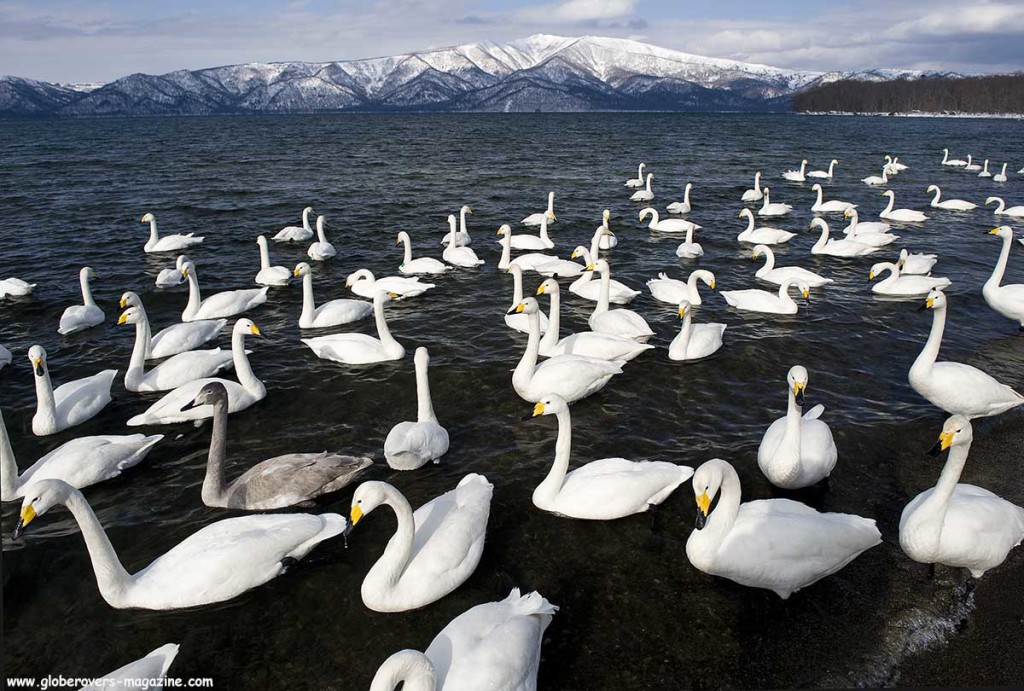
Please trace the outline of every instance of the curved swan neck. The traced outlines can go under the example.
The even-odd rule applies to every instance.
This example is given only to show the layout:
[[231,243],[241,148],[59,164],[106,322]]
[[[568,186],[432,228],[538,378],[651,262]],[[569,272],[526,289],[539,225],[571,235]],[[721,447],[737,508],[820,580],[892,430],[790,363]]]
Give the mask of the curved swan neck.
[[528,382],[532,379],[533,373],[536,367],[539,354],[540,334],[540,325],[539,312],[528,314],[528,341],[524,352],[513,374],[513,380],[518,379],[524,382]]
[[999,258],[990,277],[983,286],[986,289],[998,288],[1003,278],[1007,265],[1012,243],[1012,237],[1002,238],[1002,246]]
[[816,191],[817,193],[817,200],[815,204],[814,203],[814,208],[818,208],[822,205],[823,201],[823,189],[819,184]]
[[550,303],[548,323],[548,328],[544,335],[543,344],[546,350],[552,348],[558,343],[560,328],[560,290],[556,289],[550,292]]
[[894,207],[895,201],[895,195],[889,194],[887,195],[888,201],[887,205],[880,215],[883,216],[892,212]]
[[705,526],[700,532],[702,539],[717,545],[726,537],[731,530],[737,517],[741,499],[741,488],[739,479],[734,469],[730,468],[722,482],[719,493],[718,504],[708,517]]
[[930,369],[936,360],[941,346],[946,318],[946,307],[937,307],[933,309],[933,321],[929,336],[924,347],[918,357],[913,364],[912,369],[923,367]]
[[202,301],[201,293],[196,270],[194,267],[188,271],[187,277],[189,284],[189,297],[184,313],[195,313],[201,305]]
[[679,349],[684,355],[688,352],[688,347],[692,334],[692,317],[691,312],[688,308],[684,315],[680,332],[677,342],[679,345]]
[[232,335],[232,354],[233,364],[240,383],[247,390],[251,392],[256,391],[265,392],[264,386],[260,380],[255,377],[245,351],[245,334],[241,331],[235,331]]
[[796,284],[793,280],[783,282],[779,289],[778,295],[781,302],[787,305],[796,305],[795,301],[792,298],[789,293],[790,288]]
[[562,487],[567,473],[571,451],[571,440],[572,436],[571,423],[571,415],[567,407],[556,413],[558,428],[554,460],[551,468],[547,476],[535,490],[534,496],[544,496],[552,500],[558,494]]
[[821,232],[819,239],[817,240],[812,249],[816,249],[820,250],[824,248],[827,244],[829,239],[830,234],[828,226],[825,224],[820,224]]
[[391,506],[397,517],[397,528],[394,536],[387,546],[383,554],[373,568],[381,571],[387,583],[392,586],[400,579],[406,568],[412,553],[415,535],[415,524],[412,509],[407,499],[397,490],[389,486],[384,488],[385,498],[382,503]]
[[122,600],[126,591],[132,584],[132,578],[123,567],[102,526],[88,503],[78,490],[72,489],[64,504],[71,512],[79,525],[89,553],[99,589],[107,603],[114,604]]
[[772,250],[766,246],[765,246],[762,252],[765,258],[763,266],[756,272],[755,276],[759,277],[767,274],[774,270],[775,262],[774,254]]
[[761,191],[760,187],[761,173],[756,171],[754,181],[754,189],[759,192]]
[[310,210],[308,207],[304,209],[302,214],[303,228],[308,231],[312,233],[312,229],[310,225],[309,218]]
[[941,189],[937,186],[933,186],[934,190],[934,195],[931,202],[931,206],[935,207],[939,204],[941,196]]
[[436,691],[436,672],[430,659],[424,654],[418,651],[410,650],[402,650],[390,656],[380,667],[373,678],[369,691],[393,691],[401,682],[403,691]]
[[201,492],[202,501],[208,506],[225,506],[225,486],[223,474],[224,464],[226,457],[226,446],[228,415],[228,402],[227,397],[218,397],[213,403],[212,430],[206,472]]
[[391,346],[398,345],[391,334],[384,315],[384,300],[380,298],[374,299],[374,313],[376,326],[378,333],[378,337],[382,344],[386,346]]
[[316,308],[312,282],[312,273],[306,272],[303,276],[302,290],[303,292],[303,300],[300,318],[302,321],[314,319]]
[[157,224],[155,216],[151,216],[149,223],[150,227],[150,237],[149,244],[154,243],[158,241],[159,237],[157,229]]
[[754,229],[755,225],[755,221],[752,213],[749,213],[749,209],[744,215],[747,217],[748,221],[747,227],[744,232],[751,233]]
[[86,306],[95,306],[95,302],[92,295],[88,273],[84,271],[80,273],[80,286],[83,299],[83,304]]
[[686,207],[690,206],[690,193],[692,185],[688,182],[684,190],[684,198],[683,202]]
[[404,234],[401,238],[403,244],[404,250],[403,264],[411,263],[412,259],[412,254],[410,238]]
[[426,361],[417,360],[415,363],[416,377],[418,411],[417,415],[418,422],[437,422],[432,403],[429,380],[428,365]]
[[319,242],[324,243],[328,243],[325,233],[325,221],[324,216],[319,216],[317,220],[316,229],[317,234]]
[[832,179],[834,172],[834,168],[837,162],[833,159],[830,163],[828,170],[828,177]]
[[146,355],[151,341],[151,332],[148,319],[143,312],[142,318],[135,324],[136,337],[129,365],[125,375],[125,386],[130,390],[136,390],[144,378],[145,370]]
[[6,425],[1,412],[0,413],[0,501],[14,501],[19,477],[17,466]]

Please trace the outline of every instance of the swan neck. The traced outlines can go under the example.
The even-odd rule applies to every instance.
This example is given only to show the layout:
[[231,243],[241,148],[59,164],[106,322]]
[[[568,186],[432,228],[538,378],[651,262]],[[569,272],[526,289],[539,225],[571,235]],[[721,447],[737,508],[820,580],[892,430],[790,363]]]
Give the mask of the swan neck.
[[523,280],[521,271],[514,271],[512,272],[514,286],[512,307],[518,306],[523,300]]
[[688,347],[692,334],[692,318],[690,310],[687,310],[683,318],[681,329],[676,341],[681,352],[684,356],[688,351]]
[[228,416],[228,399],[219,397],[213,404],[212,429],[206,472],[201,492],[201,497],[204,504],[208,506],[225,506],[225,487],[223,473],[226,456],[226,447]]
[[766,247],[764,252],[765,260],[762,268],[754,275],[759,276],[765,275],[773,271],[775,263],[774,254],[772,250]]
[[96,304],[92,295],[89,279],[87,274],[83,272],[80,276],[80,284],[83,301],[84,306],[95,306]]
[[113,604],[121,601],[132,583],[132,578],[124,568],[98,519],[88,503],[78,490],[72,489],[64,503],[71,512],[79,525],[89,553],[100,592],[107,602]]
[[371,683],[369,691],[394,691],[401,683],[403,691],[436,691],[436,673],[432,661],[422,652],[407,649],[395,653],[384,662],[376,673]]
[[990,277],[984,286],[987,289],[998,288],[1003,278],[1007,265],[1012,243],[1012,237],[1002,238],[1002,248],[997,262]]
[[822,250],[827,244],[830,235],[828,226],[823,224],[821,227],[821,233],[819,238],[816,242],[812,249]]
[[312,233],[312,229],[310,225],[309,218],[309,214],[310,212],[308,208],[304,209],[302,214],[303,228],[311,233]]
[[690,207],[690,193],[691,187],[688,183],[684,190],[684,198],[683,202],[685,206]]
[[232,354],[233,364],[239,381],[245,389],[251,393],[265,393],[265,389],[262,383],[254,374],[247,356],[245,352],[245,336],[243,332],[239,331],[235,331],[232,335]]
[[34,376],[37,399],[37,409],[36,416],[55,422],[56,416],[55,399],[52,384],[50,377],[49,362],[45,362],[45,373],[41,376]]
[[747,229],[743,232],[751,233],[754,229],[755,225],[755,221],[753,215],[753,214],[748,213],[744,215],[746,215],[748,219]]
[[933,308],[933,321],[929,336],[924,347],[913,365],[912,370],[922,366],[927,367],[929,370],[936,360],[941,346],[946,318],[946,309],[944,308]]
[[502,251],[498,266],[499,270],[506,270],[510,267],[511,251],[511,231],[510,231],[503,234],[501,242],[502,246]]
[[[546,211],[547,214],[553,214],[553,210],[554,194],[552,191],[548,196],[548,203]],[[650,182],[648,178],[648,192],[650,189]]]
[[129,365],[125,375],[125,386],[130,390],[137,390],[144,377],[146,356],[151,338],[150,328],[148,319],[144,317],[135,324],[136,337]]
[[394,586],[400,579],[408,565],[413,549],[415,534],[415,524],[412,509],[407,499],[393,487],[388,486],[384,489],[386,496],[382,503],[391,506],[396,515],[397,523],[396,533],[385,549],[384,553],[373,568],[382,572],[388,586]]
[[428,369],[428,364],[425,362],[416,361],[416,377],[418,412],[418,422],[437,422],[431,398]]
[[328,242],[326,237],[323,218],[322,216],[317,219],[317,233],[318,239],[320,243],[326,243]]
[[259,242],[258,244],[260,255],[260,260],[261,270],[264,270],[270,268],[270,264],[269,251],[267,246],[265,242]]
[[150,227],[150,238],[149,240],[150,244],[157,242],[159,239],[155,217],[152,217],[149,223]]
[[548,474],[541,484],[535,490],[534,495],[552,499],[558,494],[562,487],[567,473],[571,451],[571,440],[572,436],[571,421],[571,415],[568,408],[557,412],[558,431],[555,449],[555,457],[551,468]]
[[467,234],[466,217],[467,212],[464,208],[460,210],[460,218],[459,229],[463,234]]
[[548,319],[548,329],[544,335],[543,342],[546,351],[552,348],[558,343],[560,330],[560,290],[550,291],[550,303]]
[[526,383],[531,380],[538,361],[540,338],[540,322],[539,313],[528,314],[528,341],[524,352],[513,374],[513,379]]
[[184,314],[194,314],[200,308],[202,301],[201,292],[196,271],[194,268],[188,272],[189,292],[188,302],[185,309]]
[[944,515],[950,499],[957,485],[968,457],[970,444],[951,447],[945,464],[933,492],[928,501]]
[[734,470],[730,468],[730,472],[725,477],[720,488],[718,504],[708,517],[704,528],[700,531],[702,539],[716,545],[720,544],[731,530],[737,517],[741,498],[741,488],[739,480]]
[[378,337],[382,344],[386,346],[393,346],[398,345],[391,334],[384,315],[384,301],[379,299],[374,301],[374,313],[376,326],[378,333]]
[[303,275],[302,291],[303,297],[302,308],[300,318],[303,321],[313,321],[316,309],[312,281],[312,274],[308,272]]
[[895,195],[887,195],[888,199],[887,207],[879,214],[883,216],[892,212],[894,207],[895,199]]
[[0,413],[0,501],[14,501],[18,480],[18,470],[6,425],[1,412]]
[[819,186],[817,190],[817,200],[815,204],[815,208],[820,208],[823,202],[823,189]]
[[609,311],[610,295],[610,272],[606,270],[600,272],[601,285],[599,295],[599,300],[593,314],[600,314]]
[[411,262],[413,258],[412,255],[410,238],[403,236],[402,241],[404,248],[404,253],[403,264],[407,264]]

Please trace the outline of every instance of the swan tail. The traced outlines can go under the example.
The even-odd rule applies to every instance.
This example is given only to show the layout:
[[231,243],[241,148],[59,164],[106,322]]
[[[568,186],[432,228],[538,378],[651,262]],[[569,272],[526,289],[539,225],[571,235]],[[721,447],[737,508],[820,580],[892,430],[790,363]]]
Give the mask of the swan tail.
[[180,644],[168,643],[150,652],[146,657],[157,657],[162,658],[160,675],[159,673],[158,677],[162,677],[166,676],[168,670],[179,652]]
[[558,606],[552,604],[536,591],[532,591],[523,597],[519,588],[513,588],[508,597],[501,603],[507,605],[518,615],[553,615],[559,610]]
[[818,404],[804,414],[802,418],[806,421],[809,421],[818,419],[824,413],[825,409],[824,405]]

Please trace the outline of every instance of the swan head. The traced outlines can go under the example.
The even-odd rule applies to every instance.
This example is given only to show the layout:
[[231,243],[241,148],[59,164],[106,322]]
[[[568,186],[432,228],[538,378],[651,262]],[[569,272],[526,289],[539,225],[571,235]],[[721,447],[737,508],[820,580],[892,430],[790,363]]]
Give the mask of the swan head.
[[12,538],[16,540],[21,536],[27,526],[38,516],[42,515],[55,505],[64,504],[74,490],[70,485],[63,481],[55,479],[43,479],[31,483],[25,490],[24,498],[18,522],[12,534]]
[[378,481],[368,481],[361,484],[356,490],[352,499],[350,513],[351,525],[353,529],[363,517],[382,504],[387,502],[388,494],[399,493],[396,489],[387,483]]
[[261,336],[263,335],[257,325],[248,318],[238,319],[233,328],[233,333],[238,333],[246,335]]
[[548,394],[543,397],[535,404],[531,418],[546,415],[553,415],[569,411],[569,406],[563,397],[557,394]]
[[548,278],[539,285],[536,292],[537,295],[550,294],[556,294],[560,292],[560,285],[552,278]]
[[508,311],[508,314],[535,314],[539,312],[539,304],[535,298],[529,297]]
[[507,224],[502,224],[498,229],[496,234],[500,236],[505,235],[511,235],[511,227]]
[[797,405],[803,407],[805,400],[805,393],[809,377],[808,372],[805,367],[797,365],[791,368],[787,375],[787,381],[790,390],[795,398]]
[[91,267],[85,266],[80,271],[80,279],[87,280],[92,280],[96,278],[96,274]]
[[557,218],[553,211],[545,214],[544,219],[554,221],[558,219]]
[[463,205],[460,209],[460,213],[463,214],[473,214],[473,212],[471,208],[467,205]]
[[417,688],[436,689],[436,671],[431,661],[421,652],[407,649],[396,652],[386,659],[376,672],[370,685],[370,689],[396,689],[399,684],[403,684],[403,688],[411,688],[415,682]]
[[827,231],[829,227],[827,223],[824,219],[816,218],[811,221],[810,226],[812,230],[817,227]]
[[678,315],[680,318],[684,318],[691,308],[691,303],[687,300],[681,300],[678,305]]
[[447,217],[447,221],[450,227],[454,227],[457,222],[457,217],[453,214],[449,214]]
[[375,279],[371,271],[367,269],[361,269],[347,276],[345,286],[349,288],[353,284],[361,280],[367,280],[375,283]]
[[188,277],[190,273],[195,273],[195,266],[193,262],[189,261],[184,261],[180,269],[182,277]]
[[430,362],[430,357],[426,347],[421,346],[416,349],[414,356],[414,365],[421,367],[426,367]]
[[749,209],[745,208],[739,212],[738,217],[738,218],[751,217],[752,217],[752,213]]
[[127,291],[120,297],[119,308],[124,309],[127,307],[142,307],[142,301],[138,294],[132,291]]
[[1001,198],[996,196],[993,196],[986,198],[985,203],[986,206],[993,203],[999,204],[1003,202]]
[[822,188],[821,184],[817,183],[816,183],[812,186],[811,190],[814,191],[823,191]]
[[771,249],[768,246],[761,244],[754,246],[752,254],[752,259],[755,260],[763,255],[768,254],[773,254]]
[[185,255],[183,254],[178,256],[175,263],[175,267],[180,271],[182,266],[187,262],[191,260]]
[[145,314],[140,307],[130,307],[120,315],[117,321],[117,325],[132,324],[136,324],[143,321]]
[[639,212],[639,221],[644,221],[648,216],[656,214],[656,210],[651,207],[646,207]]
[[843,217],[844,215],[844,218],[851,218],[857,213],[855,209],[854,209],[849,208],[844,211]]
[[140,220],[141,223],[149,223],[155,221],[155,216],[151,213],[147,213],[142,216]]
[[587,270],[594,271],[601,273],[607,273],[610,271],[610,267],[606,259],[598,259],[597,261],[588,265]]
[[928,186],[926,190],[926,194],[930,194],[932,191],[940,189],[935,185],[933,184]]
[[395,245],[399,245],[403,243],[403,241],[410,241],[410,237],[406,231],[402,231],[397,234]]
[[838,165],[839,163],[840,162],[836,159],[832,159],[830,162],[830,165]]
[[894,198],[895,194],[893,190],[887,190],[880,195]]
[[299,262],[295,267],[293,271],[293,276],[296,277],[305,276],[311,273],[311,269],[308,263],[304,262]]
[[310,214],[314,213],[314,211],[313,207],[308,206],[304,208],[302,213],[304,214],[308,213]]
[[227,404],[228,400],[228,395],[226,387],[221,382],[213,381],[204,385],[199,391],[193,400],[185,404],[181,409],[183,412],[195,408],[205,405]]
[[945,309],[947,302],[945,294],[940,290],[932,290],[927,296],[923,304],[918,309],[919,311],[927,309]]
[[267,241],[265,235],[260,235],[256,237],[256,242],[259,247],[263,248],[267,248]]
[[1012,240],[1013,236],[1013,232],[1011,227],[1007,225],[1002,226],[994,228],[986,232],[988,234],[997,236],[1006,239]]
[[42,376],[46,374],[46,361],[47,355],[43,347],[38,345],[33,345],[28,352],[28,358],[33,367],[33,370],[36,376]]
[[602,215],[602,219],[607,222],[610,218],[610,210],[606,209],[604,209]]
[[[589,254],[589,250],[583,246],[577,246],[570,255],[570,259],[576,259],[580,257],[587,259]],[[587,264],[591,263],[588,258]]]
[[945,421],[937,442],[927,453],[934,458],[952,446],[969,445],[973,439],[973,431],[972,426],[968,419],[961,415],[953,415]]
[[909,257],[909,253],[907,249],[900,249],[899,258],[897,264],[898,267],[902,269],[906,262]]
[[701,465],[694,474],[692,481],[696,504],[698,509],[695,526],[699,530],[705,526],[707,518],[711,510],[711,505],[717,496],[720,490],[728,471],[732,470],[731,466],[725,461],[721,459],[712,459]]

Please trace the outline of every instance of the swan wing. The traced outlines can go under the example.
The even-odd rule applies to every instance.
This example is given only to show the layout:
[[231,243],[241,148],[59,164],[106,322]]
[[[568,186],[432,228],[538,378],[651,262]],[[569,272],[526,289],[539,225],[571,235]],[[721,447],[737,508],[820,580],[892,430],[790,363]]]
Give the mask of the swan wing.
[[66,422],[68,426],[73,426],[92,417],[108,404],[111,400],[110,389],[118,370],[105,370],[92,376],[65,383],[54,390],[54,396],[57,418]]
[[227,291],[214,294],[204,299],[192,319],[187,321],[225,317],[230,317],[244,312],[266,302],[268,289],[264,288]]
[[201,320],[176,324],[164,329],[152,337],[146,359],[157,359],[167,357],[194,349],[217,337],[227,324],[227,319],[216,319],[214,320]]
[[262,386],[259,391],[251,392],[237,382],[219,378],[206,378],[189,382],[167,393],[143,413],[133,417],[127,422],[128,426],[137,426],[147,424],[171,424],[204,419],[212,417],[213,409],[211,405],[203,405],[183,411],[180,409],[195,399],[199,391],[205,384],[216,381],[224,385],[228,393],[229,413],[237,412],[246,408],[265,397],[266,393]]
[[249,469],[230,484],[226,491],[228,506],[253,510],[268,510],[288,507],[339,489],[347,485],[364,469],[373,463],[369,458],[323,453],[294,453],[276,457],[263,461]]
[[445,428],[437,423],[428,421],[420,422],[405,421],[398,424],[391,430],[385,440],[384,447],[384,454],[387,459],[410,457],[417,460],[420,465],[429,461],[437,459],[446,453],[449,447],[449,436]]
[[31,482],[46,479],[60,479],[78,489],[118,476],[124,469],[131,467],[142,461],[154,445],[163,439],[163,435],[148,436],[136,434],[80,437],[69,441],[41,458],[20,476],[17,496],[23,496],[23,488]]

